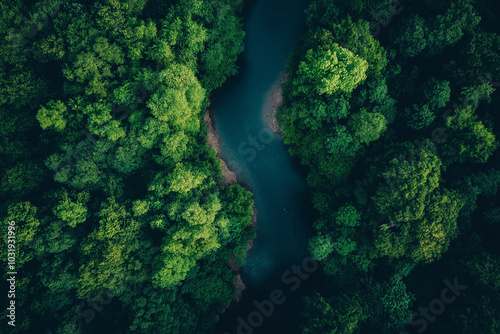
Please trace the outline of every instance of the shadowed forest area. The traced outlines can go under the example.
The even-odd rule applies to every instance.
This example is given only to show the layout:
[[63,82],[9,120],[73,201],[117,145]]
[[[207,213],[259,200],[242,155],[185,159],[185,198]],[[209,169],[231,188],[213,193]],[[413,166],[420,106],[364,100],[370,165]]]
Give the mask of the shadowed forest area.
[[317,234],[309,241],[309,249],[328,277],[324,286],[306,298],[302,333],[454,333],[500,333],[500,247],[500,213],[498,188],[500,181],[500,158],[498,151],[500,96],[495,91],[500,84],[500,12],[497,2],[477,0],[429,1],[339,1],[313,0],[307,12],[307,32],[289,62],[290,77],[284,95],[285,105],[278,116],[291,154],[299,157],[309,169],[308,181],[314,192],[313,204],[322,216],[313,224]]
[[[253,195],[247,187],[222,182],[221,162],[207,143],[207,126],[204,119],[213,92],[238,72],[238,57],[244,50],[243,0],[11,0],[0,2],[0,225],[3,242],[0,253],[2,272],[1,333],[163,333],[167,334],[214,333],[218,320],[244,286],[238,271],[244,266],[249,244],[258,234],[252,225]],[[297,307],[304,309],[296,333],[309,334],[500,334],[500,159],[498,137],[500,130],[500,4],[493,0],[311,0],[306,13],[306,30],[286,66],[289,72],[283,92],[283,104],[276,115],[289,153],[306,167],[316,218],[307,250],[319,263],[320,278]]]

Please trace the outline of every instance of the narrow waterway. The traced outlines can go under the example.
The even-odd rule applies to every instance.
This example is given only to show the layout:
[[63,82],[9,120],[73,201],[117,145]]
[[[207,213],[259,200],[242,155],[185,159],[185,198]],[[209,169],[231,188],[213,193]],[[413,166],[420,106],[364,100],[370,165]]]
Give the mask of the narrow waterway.
[[[235,170],[240,181],[248,184],[254,195],[257,211],[257,237],[241,274],[247,287],[240,303],[227,310],[221,318],[216,333],[256,333],[276,334],[297,332],[302,295],[314,279],[315,269],[313,263],[303,261],[308,258],[307,244],[314,213],[310,204],[310,195],[304,168],[288,154],[282,138],[272,131],[263,114],[266,98],[284,70],[288,57],[296,46],[305,24],[305,11],[309,0],[250,0],[245,11],[244,19],[246,35],[245,50],[240,59],[240,73],[216,92],[214,103],[215,127],[219,134],[223,158],[227,161],[229,168]],[[262,322],[255,313],[250,325],[252,332],[238,321],[238,317],[248,322],[248,315],[257,310],[254,302],[271,298],[270,293],[276,289],[283,291],[284,297],[279,299],[281,303],[273,305],[274,310],[267,312]],[[308,268],[300,270],[305,264]]]

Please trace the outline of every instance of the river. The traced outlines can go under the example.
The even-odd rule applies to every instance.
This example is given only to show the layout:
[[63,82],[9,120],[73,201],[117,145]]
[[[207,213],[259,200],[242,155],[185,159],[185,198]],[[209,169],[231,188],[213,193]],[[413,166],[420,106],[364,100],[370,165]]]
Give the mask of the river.
[[[263,109],[267,97],[285,69],[286,61],[298,42],[305,25],[305,11],[309,0],[260,0],[247,2],[244,17],[246,34],[245,49],[239,60],[240,70],[237,76],[229,80],[214,94],[214,113],[215,127],[220,137],[222,156],[230,168],[235,170],[240,181],[248,184],[254,196],[257,212],[257,236],[242,271],[243,280],[247,287],[240,302],[230,308],[221,316],[216,333],[274,334],[287,333],[297,333],[300,316],[303,294],[309,289],[317,271],[313,262],[308,261],[307,241],[310,236],[314,212],[310,203],[310,192],[306,180],[306,172],[296,159],[290,157],[281,137],[270,130],[270,126],[263,115]],[[263,300],[272,299],[271,292],[276,289],[275,302],[264,303],[264,311],[259,311],[254,301],[258,304]],[[241,325],[242,318],[248,325]],[[284,295],[278,298],[279,291]]]

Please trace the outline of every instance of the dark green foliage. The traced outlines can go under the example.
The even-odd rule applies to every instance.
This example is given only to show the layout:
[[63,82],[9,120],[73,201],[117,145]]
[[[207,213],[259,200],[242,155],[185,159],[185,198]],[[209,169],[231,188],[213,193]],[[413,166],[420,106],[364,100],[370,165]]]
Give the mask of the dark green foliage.
[[337,298],[328,301],[317,292],[310,297],[305,297],[306,310],[303,315],[305,319],[302,332],[309,334],[317,333],[340,334],[348,334],[355,333],[358,323],[366,319],[366,311],[362,300],[356,295],[352,296],[346,295],[342,295]]
[[[14,333],[65,333],[73,321],[82,333],[159,333],[180,334],[213,332],[216,318],[233,299],[235,274],[231,268],[244,263],[248,240],[256,236],[251,224],[252,195],[240,185],[220,186],[219,162],[206,143],[203,117],[211,92],[237,71],[235,60],[244,47],[240,0],[111,0],[58,3],[13,0],[0,3],[0,98],[0,225],[5,232],[10,221],[16,221],[16,269],[21,273],[16,282],[17,327],[7,329]],[[318,216],[308,247],[324,274],[314,293],[306,297],[302,333],[316,334],[393,333],[413,329],[412,314],[438,297],[444,280],[456,278],[467,287],[428,328],[429,333],[478,334],[500,332],[498,237],[500,232],[498,135],[500,102],[496,88],[500,79],[500,42],[497,13],[487,1],[472,0],[393,2],[389,0],[312,0],[307,12],[307,31],[288,63],[290,74],[278,116],[290,152],[306,166]],[[94,310],[104,291],[112,299],[94,319],[80,311]],[[374,25],[383,10],[390,18],[374,33]],[[2,267],[7,268],[7,247],[1,247]]]
[[[111,328],[110,333],[204,333],[213,330],[216,317],[233,298],[235,273],[227,263],[244,263],[247,243],[256,233],[250,225],[253,201],[249,192],[239,185],[221,186],[219,164],[206,142],[203,116],[210,92],[237,72],[236,59],[243,48],[244,33],[239,12],[230,1],[179,0],[162,2],[163,14],[147,15],[157,2],[144,0],[64,2],[53,16],[38,1],[25,5],[21,0],[1,5],[0,30],[8,36],[0,42],[0,149],[2,230],[7,231],[8,220],[16,220],[16,269],[22,273],[16,283],[17,320],[13,333],[63,333],[71,330],[95,334]],[[29,16],[39,29],[26,41],[17,43],[23,32],[22,15]],[[2,247],[2,267],[7,267],[6,247]]]
[[[500,106],[495,88],[498,81],[500,52],[498,19],[485,2],[469,0],[411,2],[397,3],[402,10],[390,12],[394,3],[385,8],[389,1],[353,1],[349,2],[314,0],[307,11],[307,30],[300,45],[289,60],[290,80],[284,91],[284,104],[278,115],[290,153],[299,157],[308,168],[308,180],[313,190],[313,204],[320,216],[313,225],[316,232],[309,242],[311,256],[320,262],[326,279],[317,292],[306,297],[302,333],[391,333],[416,331],[419,308],[440,295],[435,285],[460,274],[460,283],[467,278],[476,285],[458,298],[436,322],[428,321],[428,333],[496,333],[499,329],[498,315],[500,309],[496,289],[498,278],[497,261],[499,229],[498,191],[498,118],[495,113]],[[336,53],[336,44],[353,54],[326,63],[327,55]],[[384,11],[390,14],[374,34],[372,20]],[[330,111],[331,96],[343,104]],[[474,256],[461,259],[461,247]],[[432,286],[420,281],[427,276],[432,276]],[[343,76],[342,84],[335,84],[334,75]],[[473,243],[470,237],[475,231],[480,235]],[[368,64],[366,71],[363,62],[356,61],[356,55]],[[481,243],[488,246],[488,250],[479,249]],[[370,36],[370,30],[381,42]],[[367,79],[359,76],[363,70]],[[348,68],[352,63],[357,69]]]
[[403,55],[407,57],[415,57],[421,53],[425,49],[427,45],[428,28],[424,19],[417,15],[413,15],[406,19],[401,27],[401,32],[394,37],[394,44],[397,45],[399,52]]

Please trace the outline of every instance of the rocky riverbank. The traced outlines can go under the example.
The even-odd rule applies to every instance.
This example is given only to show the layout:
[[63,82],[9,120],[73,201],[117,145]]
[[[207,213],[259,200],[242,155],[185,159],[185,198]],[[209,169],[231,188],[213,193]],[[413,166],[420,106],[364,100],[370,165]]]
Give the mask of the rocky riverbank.
[[[204,121],[206,122],[208,131],[207,136],[207,142],[210,148],[216,151],[216,156],[221,165],[222,175],[222,179],[220,182],[220,186],[227,186],[233,184],[239,183],[244,187],[248,189],[248,186],[239,182],[235,172],[230,170],[229,169],[226,162],[222,157],[221,152],[221,145],[223,145],[220,140],[214,126],[213,109],[211,106],[207,111],[204,117]],[[243,292],[246,288],[241,276],[241,266],[237,265],[232,259],[228,261],[228,263],[232,270],[237,273],[233,283],[236,290],[234,295],[232,304],[238,303]],[[257,227],[257,211],[255,205],[253,205],[251,214],[252,220],[251,226]],[[247,243],[247,252],[253,247],[253,239]],[[222,313],[231,305],[229,305],[220,313]]]
[[282,91],[288,79],[289,73],[288,71],[284,71],[279,78],[271,88],[265,97],[263,109],[263,114],[264,120],[271,130],[283,137],[283,133],[277,120],[276,119],[276,114],[281,106],[283,105]]

